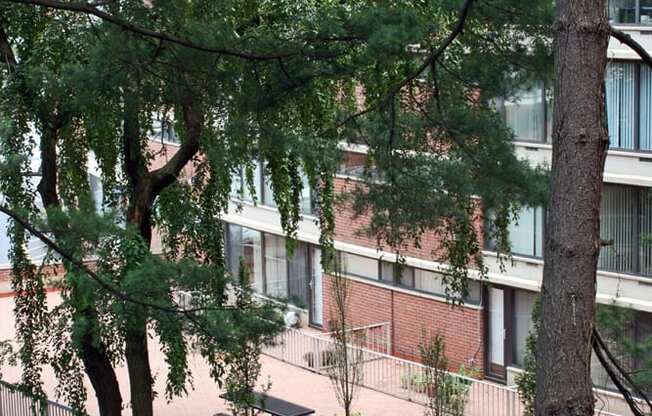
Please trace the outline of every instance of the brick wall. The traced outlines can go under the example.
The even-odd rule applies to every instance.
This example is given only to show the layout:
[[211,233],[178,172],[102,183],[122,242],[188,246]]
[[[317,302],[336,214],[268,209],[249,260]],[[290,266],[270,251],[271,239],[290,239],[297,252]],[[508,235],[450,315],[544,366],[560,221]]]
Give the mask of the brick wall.
[[[394,355],[411,360],[419,361],[418,347],[424,328],[428,337],[440,332],[445,337],[446,351],[450,369],[456,371],[461,364],[469,365],[471,363],[477,368],[484,369],[484,319],[482,310],[462,307],[454,308],[446,302],[409,294],[359,281],[349,280],[350,286],[349,321],[351,326],[361,326],[386,322],[392,322],[392,347]],[[331,277],[327,275],[324,278],[324,323],[326,328],[332,312],[335,308],[331,294]]]
[[[371,213],[365,213],[358,216],[354,215],[350,202],[345,200],[336,206],[335,225],[335,240],[375,248],[379,245],[375,238],[364,233],[365,227],[370,223]],[[402,250],[402,254],[410,257],[445,262],[446,257],[442,245],[444,235],[430,230],[422,235],[419,247],[409,242]],[[357,187],[362,186],[361,182],[344,178],[336,178],[334,183],[335,193],[340,195],[352,191]],[[475,217],[475,223],[481,245],[482,241],[484,221],[481,209],[481,205],[478,201]],[[382,248],[391,251],[387,246]]]

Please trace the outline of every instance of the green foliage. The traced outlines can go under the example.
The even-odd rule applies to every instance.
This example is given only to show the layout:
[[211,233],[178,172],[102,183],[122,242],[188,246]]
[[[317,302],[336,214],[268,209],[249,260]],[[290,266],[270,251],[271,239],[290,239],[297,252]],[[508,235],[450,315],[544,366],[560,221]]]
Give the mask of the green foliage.
[[537,334],[539,330],[540,322],[540,303],[538,297],[534,305],[532,315],[533,327],[530,331],[526,339],[523,372],[516,375],[515,380],[520,398],[524,406],[524,412],[526,416],[530,416],[534,415],[534,407],[536,387],[536,350]]
[[[77,407],[83,406],[81,348],[85,342],[102,350],[115,366],[124,360],[130,333],[148,328],[159,337],[169,370],[166,391],[168,400],[185,392],[192,379],[185,364],[191,347],[203,354],[218,385],[230,371],[224,357],[279,331],[278,316],[271,304],[235,309],[226,300],[231,277],[224,272],[224,229],[221,218],[228,209],[232,173],[244,168],[248,188],[253,188],[252,166],[259,160],[269,177],[290,252],[300,219],[301,170],[316,193],[323,266],[329,271],[334,265],[334,176],[340,156],[339,143],[348,139],[368,144],[375,178],[369,169],[366,187],[354,193],[357,213],[372,212],[369,232],[398,251],[433,229],[444,241],[443,259],[452,265],[444,277],[451,298],[461,300],[468,291],[467,270],[470,264],[483,271],[480,241],[475,231],[478,197],[496,214],[494,232],[505,244],[507,223],[519,205],[540,201],[543,187],[531,185],[544,175],[514,158],[509,132],[489,101],[495,96],[511,94],[520,85],[545,76],[552,2],[475,2],[463,34],[417,82],[408,85],[397,96],[385,101],[386,92],[415,71],[426,53],[436,49],[454,26],[461,1],[428,2],[260,1],[160,1],[122,0],[97,6],[126,21],[148,29],[168,33],[222,51],[213,53],[132,33],[109,22],[48,8],[0,5],[3,32],[0,111],[7,119],[1,137],[0,190],[9,206],[50,233],[57,243],[78,258],[95,257],[102,286],[66,260],[66,277],[60,283],[65,304],[53,310],[46,309],[43,270],[33,266],[24,249],[28,234],[13,222],[10,227],[14,290],[18,292],[16,316],[24,385],[35,394],[41,394],[40,367],[54,363],[62,394]],[[171,117],[182,146],[177,155],[150,142],[153,114]],[[94,212],[87,178],[93,160],[99,167],[104,194],[102,214]],[[192,154],[186,166],[157,183],[152,161],[171,161],[188,150]],[[30,166],[31,154],[37,155],[42,176],[49,161],[57,168],[53,184],[43,184],[39,199]],[[181,291],[193,294],[193,312],[169,313]],[[363,87],[366,102],[380,110],[341,123],[360,108],[356,88]],[[153,226],[164,236],[165,259],[153,256],[150,245]],[[51,347],[64,351],[57,360],[46,353]],[[107,292],[106,285],[115,288],[123,297]],[[151,190],[148,201],[138,199]],[[59,259],[48,255],[47,265]]]

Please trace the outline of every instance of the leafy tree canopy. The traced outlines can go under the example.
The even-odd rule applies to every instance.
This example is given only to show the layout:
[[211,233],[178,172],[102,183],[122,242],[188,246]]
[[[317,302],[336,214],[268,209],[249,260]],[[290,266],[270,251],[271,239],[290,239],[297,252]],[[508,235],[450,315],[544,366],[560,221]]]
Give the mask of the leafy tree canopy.
[[[81,379],[85,347],[98,348],[115,366],[135,352],[130,346],[148,327],[158,334],[170,368],[166,392],[170,398],[184,392],[190,380],[185,360],[190,347],[198,349],[211,365],[213,377],[220,382],[226,370],[223,357],[241,342],[267,340],[278,328],[278,319],[270,307],[244,311],[228,307],[225,289],[231,278],[224,272],[222,214],[227,210],[233,173],[244,167],[248,186],[253,188],[254,162],[263,161],[286,234],[292,238],[297,233],[303,170],[316,192],[324,252],[331,253],[333,233],[333,179],[340,156],[339,143],[346,140],[366,143],[375,172],[368,171],[365,186],[354,193],[356,211],[373,213],[368,232],[397,250],[432,229],[442,234],[453,272],[448,277],[452,295],[466,292],[466,271],[471,259],[481,264],[479,239],[474,226],[479,196],[484,207],[495,213],[495,236],[507,250],[506,226],[521,204],[539,202],[543,191],[532,184],[542,175],[514,157],[510,132],[492,106],[493,97],[513,94],[516,89],[548,75],[552,2],[493,1],[211,1],[122,0],[92,4],[7,0],[0,2],[0,52],[3,58],[0,106],[7,121],[2,136],[0,189],[9,207],[46,231],[60,246],[77,258],[96,258],[100,284],[75,262],[65,260],[66,278],[61,282],[65,303],[51,311],[46,310],[43,269],[33,266],[25,249],[29,235],[18,222],[10,226],[17,322],[26,387],[39,394],[41,365],[53,361],[65,397],[79,409],[85,400]],[[182,142],[175,154],[150,145],[156,115],[170,119]],[[103,191],[102,212],[97,214],[88,181],[90,159],[98,163]],[[202,293],[196,300],[200,312],[170,313],[179,289]],[[166,258],[152,256],[150,245],[153,226],[163,232]],[[151,164],[155,159],[166,163],[158,169]],[[59,260],[51,254],[46,263]]]

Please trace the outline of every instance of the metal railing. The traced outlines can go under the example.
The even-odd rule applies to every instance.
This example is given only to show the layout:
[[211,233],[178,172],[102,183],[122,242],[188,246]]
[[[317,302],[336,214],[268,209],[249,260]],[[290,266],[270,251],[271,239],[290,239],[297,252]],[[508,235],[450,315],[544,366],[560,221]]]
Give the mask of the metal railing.
[[[390,355],[392,350],[391,337],[391,322],[383,322],[376,324],[372,324],[364,326],[347,329],[346,332],[350,335],[350,339],[353,344],[358,347],[369,350]],[[316,335],[319,337],[327,339],[331,339],[334,334],[333,332],[323,332]]]
[[75,415],[72,409],[58,403],[48,400],[41,400],[30,395],[22,391],[16,386],[0,380],[0,416],[71,416]]
[[[436,393],[431,390],[425,381],[425,366],[384,353],[357,346],[349,346],[351,354],[361,354],[363,361],[363,376],[360,384],[364,387],[421,404],[427,404]],[[518,416],[523,414],[523,408],[516,389],[447,372],[447,382],[454,395],[455,404],[465,416]],[[263,351],[266,355],[315,372],[326,374],[333,360],[334,341],[321,335],[305,333],[295,329],[288,328],[278,336],[277,342]]]

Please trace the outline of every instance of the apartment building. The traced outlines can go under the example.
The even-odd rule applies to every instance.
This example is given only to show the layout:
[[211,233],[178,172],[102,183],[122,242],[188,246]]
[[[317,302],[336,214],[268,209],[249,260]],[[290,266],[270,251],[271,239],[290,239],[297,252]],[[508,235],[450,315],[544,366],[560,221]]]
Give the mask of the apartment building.
[[[351,281],[351,325],[360,326],[389,322],[391,326],[391,353],[402,358],[419,360],[418,347],[423,332],[443,334],[446,342],[446,353],[453,371],[461,366],[477,368],[487,379],[510,385],[523,364],[526,337],[531,327],[531,311],[541,284],[546,214],[542,207],[527,207],[522,210],[518,223],[510,226],[513,259],[502,269],[491,240],[484,241],[483,255],[490,272],[484,281],[472,272],[469,293],[462,306],[453,307],[446,301],[446,289],[437,271],[442,265],[432,260],[441,246],[435,234],[426,235],[419,247],[409,247],[405,253],[405,266],[397,270],[395,253],[378,249],[375,239],[359,234],[368,218],[354,217],[351,208],[343,205],[336,213],[335,245],[345,277]],[[597,302],[635,310],[631,332],[636,339],[644,339],[652,334],[652,245],[644,238],[652,233],[652,70],[639,62],[637,54],[613,39],[608,52],[610,60],[606,78],[608,119],[611,145],[606,161],[601,219],[601,237],[614,243],[602,249],[599,261]],[[291,257],[287,253],[279,216],[264,169],[256,167],[254,195],[245,187],[242,171],[233,177],[232,201],[229,211],[223,218],[226,223],[226,256],[229,267],[235,272],[240,257],[244,257],[250,269],[255,290],[263,296],[287,301],[301,314],[304,325],[327,330],[332,305],[330,290],[332,277],[323,271],[320,264],[319,234],[312,195],[306,179],[301,204],[302,217],[297,235],[299,242]],[[499,109],[514,132],[516,153],[534,164],[548,164],[551,159],[552,96],[549,85],[542,85],[522,92],[516,98],[498,100]],[[609,10],[613,25],[627,32],[652,53],[652,0],[621,0],[609,2]],[[344,145],[345,156],[335,180],[336,191],[342,192],[360,183],[367,150],[361,145]],[[178,142],[172,131],[161,124],[150,143],[155,150],[168,149],[161,158],[172,157]],[[0,295],[9,293],[9,262],[6,251],[0,250]],[[92,167],[89,179],[96,201],[101,201],[101,185],[98,168]],[[36,261],[46,254],[39,240],[31,239],[29,252]],[[5,230],[7,218],[0,214],[0,247],[9,247]],[[607,389],[611,387],[596,365],[595,382],[597,387]],[[481,233],[484,227],[482,215],[478,215],[477,228]]]
[[[418,361],[418,345],[423,331],[445,335],[447,355],[452,369],[473,366],[493,381],[511,385],[523,364],[526,337],[532,325],[531,313],[541,283],[546,215],[543,207],[523,207],[518,223],[509,226],[513,257],[502,270],[491,240],[484,241],[483,257],[489,270],[486,280],[480,281],[477,274],[473,274],[469,294],[463,306],[453,308],[445,299],[445,288],[437,271],[440,265],[432,260],[440,246],[435,235],[426,235],[420,247],[410,247],[405,253],[406,266],[396,273],[394,253],[377,249],[376,240],[359,234],[368,218],[353,216],[351,210],[344,206],[337,211],[335,243],[345,276],[351,281],[351,323],[356,326],[390,322],[392,354]],[[652,334],[652,246],[646,237],[652,233],[652,70],[639,62],[637,54],[613,39],[608,49],[609,63],[605,82],[611,146],[606,160],[601,218],[601,238],[614,241],[602,249],[599,261],[597,299],[598,303],[628,308],[636,314],[629,331],[635,339],[643,340]],[[303,216],[298,233],[299,247],[292,258],[286,255],[279,216],[275,209],[268,183],[259,165],[255,174],[255,200],[242,186],[242,176],[235,177],[232,210],[223,218],[227,223],[227,254],[233,269],[242,255],[251,268],[256,290],[266,296],[285,299],[303,311],[305,324],[326,330],[332,305],[330,298],[330,276],[320,269],[319,231],[315,221],[310,190],[306,187],[301,206]],[[514,132],[516,153],[534,164],[549,164],[551,159],[552,96],[549,85],[542,85],[521,92],[514,98],[497,100],[499,109]],[[610,1],[609,8],[612,24],[625,31],[652,53],[652,2],[644,0]],[[344,145],[345,157],[335,181],[336,190],[341,192],[359,183],[366,158],[364,145]],[[611,386],[596,361],[594,379],[597,388],[609,390]],[[481,214],[476,227],[482,232],[484,226]]]

